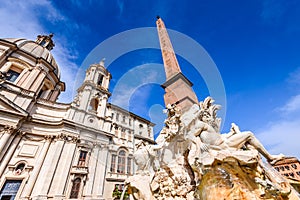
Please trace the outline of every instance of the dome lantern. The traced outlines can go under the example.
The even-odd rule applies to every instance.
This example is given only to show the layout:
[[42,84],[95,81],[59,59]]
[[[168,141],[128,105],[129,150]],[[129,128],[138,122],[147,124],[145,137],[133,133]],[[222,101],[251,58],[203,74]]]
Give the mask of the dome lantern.
[[48,49],[48,50],[52,50],[55,45],[52,39],[53,35],[53,33],[48,34],[50,35],[38,35],[36,40],[35,42],[40,45]]

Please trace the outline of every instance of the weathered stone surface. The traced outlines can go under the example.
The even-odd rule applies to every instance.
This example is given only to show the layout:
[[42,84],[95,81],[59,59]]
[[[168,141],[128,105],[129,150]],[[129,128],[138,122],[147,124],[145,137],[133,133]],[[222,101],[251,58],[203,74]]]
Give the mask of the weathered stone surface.
[[161,132],[157,140],[157,145],[139,145],[137,152],[142,152],[135,156],[138,167],[138,174],[128,179],[127,183],[131,191],[133,199],[138,200],[223,200],[258,200],[262,199],[273,200],[295,200],[299,198],[287,181],[274,169],[268,163],[264,163],[260,155],[262,155],[270,162],[280,159],[282,156],[271,155],[258,140],[252,132],[248,131],[241,132],[238,126],[232,123],[232,128],[228,134],[219,134],[219,127],[220,121],[216,116],[216,112],[220,107],[214,104],[212,98],[208,97],[204,101],[191,107],[191,109],[182,114],[178,108],[174,105],[167,105],[168,117],[165,121],[165,126]]
[[258,162],[251,165],[246,165],[242,166],[235,158],[226,158],[225,160],[221,161],[216,160],[208,170],[204,174],[202,178],[201,184],[198,185],[195,194],[196,198],[199,199],[211,200],[220,199],[250,200],[257,199],[277,199],[277,197],[273,197],[271,193],[267,191],[265,192],[260,185],[256,183],[255,178],[259,172],[258,171]]

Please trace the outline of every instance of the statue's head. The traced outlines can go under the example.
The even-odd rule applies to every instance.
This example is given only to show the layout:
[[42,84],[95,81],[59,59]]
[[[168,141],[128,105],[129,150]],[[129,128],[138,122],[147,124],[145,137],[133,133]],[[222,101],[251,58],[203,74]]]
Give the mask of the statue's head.
[[221,107],[220,105],[214,104],[214,101],[211,97],[207,97],[203,102],[199,102],[200,109],[199,114],[199,119],[204,122],[210,125],[218,132],[220,128],[220,125],[221,119],[217,117],[217,109],[218,111]]
[[214,120],[210,113],[206,110],[200,110],[199,119],[204,122],[210,122]]
[[165,121],[166,127],[169,129],[167,130],[171,132],[170,133],[174,135],[178,133],[179,131],[180,126],[180,122],[179,117],[174,116],[170,118],[169,118]]

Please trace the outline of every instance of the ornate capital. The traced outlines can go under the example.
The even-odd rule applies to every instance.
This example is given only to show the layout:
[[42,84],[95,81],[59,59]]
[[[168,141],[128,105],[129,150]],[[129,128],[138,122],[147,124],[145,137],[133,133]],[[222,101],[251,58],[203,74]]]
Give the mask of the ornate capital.
[[8,125],[4,126],[4,127],[1,131],[2,134],[14,134],[15,132],[16,127],[15,126],[11,126]]
[[50,141],[54,139],[55,136],[51,135],[45,135],[44,138],[46,141]]

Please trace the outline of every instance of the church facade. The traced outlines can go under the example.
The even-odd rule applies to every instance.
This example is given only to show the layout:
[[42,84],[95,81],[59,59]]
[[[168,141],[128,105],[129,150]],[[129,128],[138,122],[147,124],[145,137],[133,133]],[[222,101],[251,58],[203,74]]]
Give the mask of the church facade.
[[38,36],[36,42],[24,39],[0,39],[0,199],[113,199],[112,194],[116,189],[122,190],[122,184],[127,177],[134,173],[135,167],[133,160],[133,154],[135,150],[135,144],[142,142],[153,144],[153,123],[137,115],[107,102],[110,96],[109,86],[111,75],[104,66],[104,62],[93,64],[88,67],[84,81],[77,91],[77,95],[71,103],[60,103],[56,100],[65,89],[65,84],[60,79],[60,69],[51,53],[54,46],[51,35],[47,36]]

